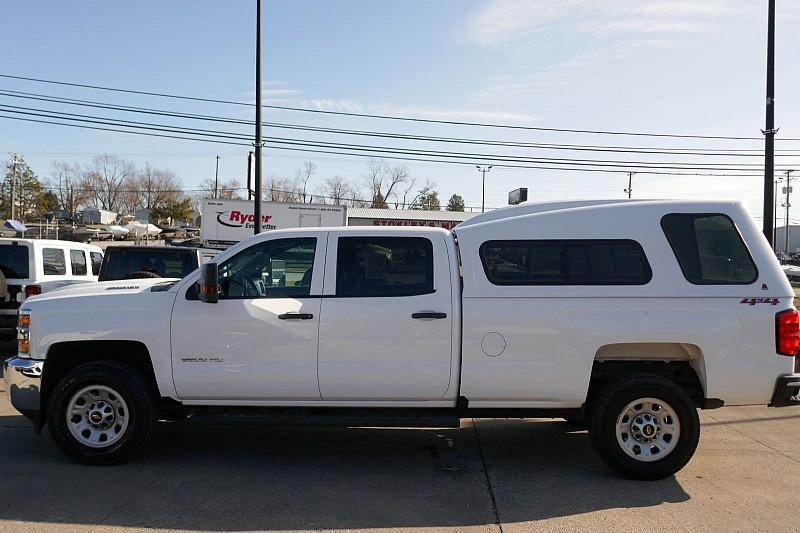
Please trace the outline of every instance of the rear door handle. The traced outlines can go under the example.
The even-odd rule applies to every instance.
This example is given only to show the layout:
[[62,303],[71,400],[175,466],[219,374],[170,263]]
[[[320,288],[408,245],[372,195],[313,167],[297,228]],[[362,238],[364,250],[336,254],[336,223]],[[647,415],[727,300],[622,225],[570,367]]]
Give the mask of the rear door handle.
[[294,312],[290,313],[285,313],[278,315],[278,318],[282,320],[308,320],[313,319],[313,314],[309,313],[299,313]]
[[443,319],[447,318],[447,314],[440,312],[417,312],[412,314],[412,319]]

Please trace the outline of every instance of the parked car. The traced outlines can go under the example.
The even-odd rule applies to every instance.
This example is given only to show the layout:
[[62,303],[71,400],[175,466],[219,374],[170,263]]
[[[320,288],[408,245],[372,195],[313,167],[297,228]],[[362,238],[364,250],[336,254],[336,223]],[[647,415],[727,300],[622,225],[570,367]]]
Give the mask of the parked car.
[[20,311],[19,356],[6,362],[7,390],[13,405],[40,429],[45,422],[57,444],[78,461],[96,464],[121,463],[145,444],[157,420],[188,417],[192,420],[240,419],[287,423],[393,426],[458,427],[462,418],[586,417],[591,443],[608,465],[625,477],[659,479],[680,470],[693,456],[701,435],[697,409],[754,404],[777,406],[799,405],[800,375],[792,370],[800,342],[800,327],[791,287],[759,228],[740,203],[722,202],[632,201],[586,201],[520,205],[478,215],[453,230],[418,227],[307,228],[266,232],[238,243],[181,281],[148,280],[74,288],[27,300]]
[[165,246],[109,246],[105,248],[105,253],[99,274],[99,281],[145,278],[183,278],[217,255],[220,251],[208,249]]
[[8,337],[16,335],[17,312],[20,305],[26,298],[77,283],[96,282],[103,255],[102,250],[95,246],[73,242],[56,240],[12,238],[0,238],[0,337]]

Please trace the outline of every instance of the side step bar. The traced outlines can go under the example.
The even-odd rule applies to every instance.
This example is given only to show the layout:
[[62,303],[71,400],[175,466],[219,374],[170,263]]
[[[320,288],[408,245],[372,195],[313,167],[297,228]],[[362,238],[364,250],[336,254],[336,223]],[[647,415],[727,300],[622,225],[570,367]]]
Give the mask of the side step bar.
[[292,426],[376,427],[459,428],[460,420],[456,410],[444,408],[419,409],[405,408],[329,408],[277,407],[273,408],[253,407],[190,407],[188,411],[188,421],[205,424],[250,423]]

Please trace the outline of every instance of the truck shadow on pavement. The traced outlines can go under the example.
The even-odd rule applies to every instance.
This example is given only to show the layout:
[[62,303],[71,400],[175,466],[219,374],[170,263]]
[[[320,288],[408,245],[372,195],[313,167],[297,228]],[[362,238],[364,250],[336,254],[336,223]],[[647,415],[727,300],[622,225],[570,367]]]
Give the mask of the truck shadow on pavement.
[[[674,478],[653,482],[627,481],[616,476],[595,456],[585,433],[559,420],[485,420],[456,429],[431,430],[403,429],[285,428],[257,426],[208,427],[184,423],[161,424],[151,447],[132,463],[115,467],[89,467],[72,463],[57,450],[48,435],[35,436],[22,416],[0,416],[0,454],[4,457],[0,490],[0,520],[29,522],[216,531],[385,528],[394,527],[463,527],[540,520],[614,508],[644,508],[668,502],[681,502],[690,499]],[[22,498],[35,497],[34,505]]]

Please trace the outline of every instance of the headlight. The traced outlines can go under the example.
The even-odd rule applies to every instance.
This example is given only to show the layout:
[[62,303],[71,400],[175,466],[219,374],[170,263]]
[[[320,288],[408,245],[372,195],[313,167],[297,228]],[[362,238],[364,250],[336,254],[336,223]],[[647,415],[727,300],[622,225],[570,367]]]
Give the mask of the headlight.
[[30,329],[29,331],[31,320],[30,313],[27,311],[20,311],[18,315],[17,337],[18,347],[18,357],[26,358],[30,356]]

